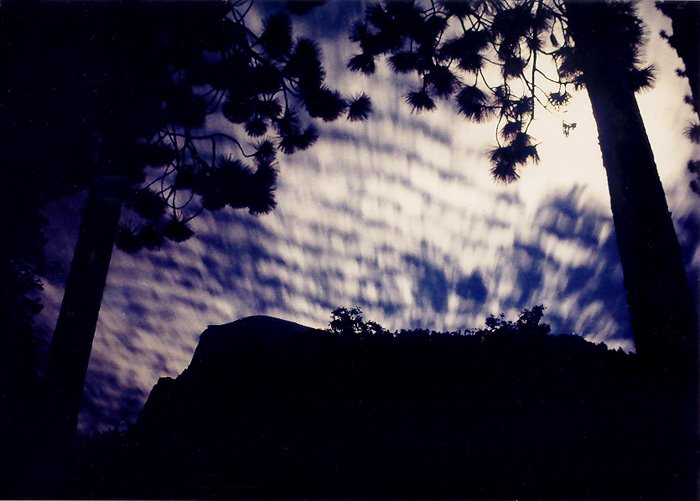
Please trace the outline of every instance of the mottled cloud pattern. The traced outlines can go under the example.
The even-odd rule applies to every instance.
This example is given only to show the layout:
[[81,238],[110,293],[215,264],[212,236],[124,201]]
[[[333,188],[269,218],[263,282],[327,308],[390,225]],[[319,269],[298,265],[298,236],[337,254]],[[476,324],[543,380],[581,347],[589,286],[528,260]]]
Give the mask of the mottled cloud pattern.
[[[346,91],[367,91],[373,97],[375,112],[367,123],[321,124],[322,138],[310,151],[281,159],[277,210],[260,218],[229,210],[200,216],[195,223],[196,237],[185,243],[133,257],[115,250],[95,339],[80,426],[86,432],[132,423],[157,377],[177,375],[187,366],[200,334],[208,324],[225,323],[247,315],[267,314],[322,328],[334,307],[360,305],[368,317],[391,329],[418,327],[449,330],[480,326],[489,312],[510,314],[539,303],[548,307],[545,317],[555,332],[573,332],[610,346],[633,350],[606,184],[595,128],[585,94],[575,97],[565,119],[579,124],[569,139],[561,134],[562,115],[540,111],[533,130],[540,141],[541,164],[525,169],[519,182],[508,186],[493,184],[485,154],[493,141],[494,124],[469,124],[445,101],[436,113],[411,114],[402,97],[411,84],[381,68],[375,78],[368,79],[344,72],[344,65],[353,50],[346,37],[332,38],[328,30],[344,31],[363,5],[331,3],[310,17],[306,30],[321,40],[330,83]],[[687,187],[685,163],[695,152],[681,134],[691,110],[681,102],[686,83],[672,74],[680,63],[673,52],[653,35],[648,55],[660,69],[656,88],[639,98],[692,277],[697,277],[700,259],[696,246],[699,201]],[[60,302],[62,282],[76,231],[74,209],[51,210],[53,271],[46,279],[45,308],[39,324],[47,343]],[[643,7],[656,33],[662,22],[649,5]]]

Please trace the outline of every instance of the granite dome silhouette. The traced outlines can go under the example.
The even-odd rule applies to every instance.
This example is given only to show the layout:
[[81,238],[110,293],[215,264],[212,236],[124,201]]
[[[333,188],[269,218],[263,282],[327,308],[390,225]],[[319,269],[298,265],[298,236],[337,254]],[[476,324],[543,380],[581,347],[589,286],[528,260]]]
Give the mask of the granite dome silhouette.
[[465,333],[441,333],[417,330],[366,336],[340,335],[271,317],[255,316],[205,330],[188,368],[177,378],[161,378],[151,393],[137,424],[127,433],[97,440],[86,451],[80,486],[92,495],[166,497],[314,496],[491,497],[529,496],[616,498],[663,491],[662,478],[679,465],[654,460],[665,456],[664,423],[665,408],[639,367],[637,356],[590,343],[575,335],[547,335],[548,326],[538,323],[491,322],[493,328]]

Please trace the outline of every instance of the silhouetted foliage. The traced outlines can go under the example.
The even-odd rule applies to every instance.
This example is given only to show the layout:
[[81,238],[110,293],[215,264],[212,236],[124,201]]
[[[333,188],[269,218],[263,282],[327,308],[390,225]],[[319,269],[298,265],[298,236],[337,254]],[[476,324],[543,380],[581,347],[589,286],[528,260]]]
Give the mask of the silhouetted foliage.
[[700,196],[700,161],[694,161],[692,160],[688,162],[687,167],[689,171],[694,178],[690,183],[690,186],[693,192],[699,196]]
[[[492,173],[497,181],[510,182],[518,179],[518,170],[529,162],[539,161],[534,140],[528,133],[537,106],[559,108],[570,100],[569,89],[585,86],[586,54],[577,52],[566,18],[565,8],[561,3],[529,0],[514,2],[466,2],[445,0],[437,2],[387,2],[367,8],[365,20],[352,27],[351,38],[362,50],[348,62],[349,69],[367,74],[375,73],[377,57],[386,56],[390,67],[397,73],[415,74],[418,78],[418,86],[406,94],[406,101],[413,111],[433,110],[437,101],[454,97],[458,111],[469,119],[481,121],[494,116],[498,117],[497,147],[491,151]],[[622,69],[629,89],[634,90],[650,85],[653,80],[652,67],[642,67],[638,51],[642,37],[641,25],[627,3],[618,2],[610,6],[607,16],[600,18],[600,32],[606,36],[609,46],[619,49],[614,62],[617,74]],[[500,68],[500,80],[496,77],[490,66]]]
[[655,461],[666,454],[670,409],[661,389],[643,371],[636,356],[588,342],[575,335],[550,336],[541,320],[543,306],[523,311],[514,323],[492,316],[489,328],[456,333],[405,331],[394,336],[356,335],[357,309],[336,309],[331,317],[349,321],[348,335],[312,329],[270,317],[252,317],[205,330],[188,369],[175,379],[162,377],[152,392],[136,426],[124,435],[112,434],[87,442],[76,475],[75,494],[126,497],[393,497],[659,499],[668,497],[667,473],[691,466],[676,458],[670,464]]
[[[694,143],[700,144],[700,9],[700,4],[693,2],[666,2],[656,1],[656,7],[671,20],[673,33],[669,34],[662,30],[660,34],[677,52],[684,64],[684,68],[676,70],[679,77],[687,78],[691,91],[691,95],[685,96],[685,102],[692,106],[697,118],[688,124],[684,132],[687,138]],[[693,178],[689,184],[692,191],[700,196],[700,174],[697,169],[692,169],[698,163],[691,161],[688,166]]]
[[[167,240],[156,236],[156,232],[176,242],[190,237],[189,221],[204,209],[245,208],[258,215],[274,208],[277,150],[289,154],[309,147],[319,137],[309,116],[331,121],[348,109],[351,120],[364,120],[372,107],[366,94],[350,100],[325,86],[320,51],[313,40],[293,37],[289,15],[278,11],[265,19],[259,35],[247,28],[248,2],[209,2],[198,5],[164,6],[69,5],[5,1],[2,12],[7,96],[1,103],[4,113],[11,162],[29,162],[34,170],[34,186],[42,202],[98,181],[105,195],[121,199],[128,210],[116,239],[119,247],[132,254],[142,248],[157,249]],[[234,161],[241,167],[235,177],[226,174]],[[28,62],[49,68],[48,74],[28,67]],[[33,138],[42,137],[42,148],[36,148]],[[243,140],[246,135],[257,142],[249,144]]]
[[528,309],[523,310],[515,322],[506,320],[505,321],[503,313],[499,316],[490,315],[486,320],[486,325],[489,331],[500,333],[504,332],[523,335],[546,335],[550,333],[551,329],[548,324],[539,324],[543,316],[545,307],[542,305],[538,305]]
[[344,307],[339,307],[332,312],[332,319],[329,325],[329,332],[345,336],[360,336],[387,335],[390,333],[376,322],[363,320],[361,308],[357,307],[348,309]]
[[678,71],[680,76],[687,77],[692,95],[688,99],[700,121],[700,51],[699,47],[700,17],[700,5],[694,2],[656,1],[656,7],[672,21],[672,35],[662,31],[661,36],[667,40],[670,46],[674,48],[682,60],[685,68]]
[[[696,2],[681,2],[657,1],[656,6],[662,13],[670,19],[673,32],[670,36],[666,31],[661,30],[661,35],[676,51],[682,60],[685,68],[675,70],[679,77],[688,79],[690,86],[691,95],[685,97],[685,102],[692,106],[697,118],[688,125],[685,130],[685,136],[695,144],[700,144],[700,48],[700,4]],[[688,170],[693,174],[693,178],[690,182],[690,188],[696,195],[700,196],[700,172],[696,167],[698,161],[691,161],[688,165]]]
[[392,333],[373,320],[364,320],[361,308],[357,307],[350,308],[340,307],[332,311],[328,332],[344,336],[358,336],[362,337],[378,335],[383,335],[392,337],[409,336],[452,336],[497,333],[503,334],[507,333],[522,335],[548,335],[551,331],[549,324],[540,324],[545,309],[544,305],[536,305],[531,308],[521,311],[516,321],[506,320],[504,313],[497,316],[489,315],[485,321],[486,329],[479,330],[475,329],[471,330],[443,332],[418,328],[409,330],[404,329]]
[[684,132],[687,138],[693,142],[693,143],[700,144],[700,123],[696,122],[688,125]]
[[[168,239],[179,243],[193,235],[188,222],[203,210],[218,210],[225,207],[246,208],[253,214],[267,213],[275,207],[274,191],[277,174],[277,151],[289,154],[308,148],[319,138],[312,118],[333,121],[346,112],[349,120],[365,120],[371,110],[369,98],[364,94],[348,99],[325,85],[320,50],[315,42],[307,38],[293,38],[291,19],[284,11],[275,12],[264,19],[262,32],[256,34],[246,27],[246,4],[222,3],[210,26],[203,25],[198,29],[177,25],[189,38],[183,40],[179,33],[176,49],[187,48],[186,57],[175,60],[176,82],[182,89],[173,94],[172,110],[158,133],[142,147],[153,165],[163,169],[124,198],[137,222],[123,225],[117,240],[119,247],[131,254],[143,247],[154,249],[165,240],[153,238],[158,230]],[[213,123],[221,124],[221,117],[228,121],[228,125],[212,127]],[[255,143],[244,143],[240,137],[247,135]],[[195,195],[202,198],[196,204]]]

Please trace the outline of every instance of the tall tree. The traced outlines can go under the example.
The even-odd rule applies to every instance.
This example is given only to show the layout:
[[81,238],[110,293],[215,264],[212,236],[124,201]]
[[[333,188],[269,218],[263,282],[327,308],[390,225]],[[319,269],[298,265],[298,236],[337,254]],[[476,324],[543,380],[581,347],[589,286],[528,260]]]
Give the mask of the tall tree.
[[[438,99],[454,98],[460,113],[471,119],[481,120],[495,115],[498,119],[497,146],[490,152],[493,178],[503,182],[515,181],[522,166],[538,160],[535,139],[527,133],[538,105],[558,107],[570,100],[569,88],[585,88],[592,103],[607,180],[636,348],[640,357],[677,403],[672,426],[682,429],[682,439],[673,440],[673,451],[688,459],[695,449],[697,406],[697,317],[677,239],[653,155],[634,93],[653,82],[652,68],[640,66],[643,29],[631,3],[533,0],[474,2],[444,0],[425,2],[388,2],[369,7],[364,21],[355,25],[350,36],[362,50],[348,62],[351,69],[369,74],[374,73],[377,57],[386,56],[394,72],[417,74],[419,85],[405,96],[408,104],[417,111],[434,109]],[[682,489],[690,486],[689,473],[684,471]],[[564,133],[575,125],[564,123]]]
[[48,380],[53,389],[54,450],[64,447],[75,431],[83,386],[114,242],[127,252],[160,248],[166,241],[181,242],[193,236],[189,221],[204,210],[247,208],[253,215],[273,210],[278,150],[287,155],[311,146],[319,136],[313,120],[333,121],[345,115],[351,120],[364,119],[372,106],[364,94],[350,99],[327,87],[318,44],[308,38],[293,38],[290,16],[281,11],[267,17],[259,34],[251,30],[245,22],[253,3],[247,1],[161,4],[152,2],[102,3],[4,2],[0,11],[8,76],[2,102],[7,112],[3,127],[12,130],[11,163],[31,169],[39,204],[83,188],[88,190],[80,230],[49,355]]

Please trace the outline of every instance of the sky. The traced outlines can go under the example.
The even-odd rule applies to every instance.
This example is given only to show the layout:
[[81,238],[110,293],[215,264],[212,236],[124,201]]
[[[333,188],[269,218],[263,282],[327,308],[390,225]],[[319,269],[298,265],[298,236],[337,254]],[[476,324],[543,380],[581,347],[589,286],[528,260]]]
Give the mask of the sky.
[[[392,330],[417,327],[444,330],[480,327],[488,315],[502,313],[513,319],[520,310],[542,303],[553,333],[575,333],[614,348],[633,349],[604,171],[586,92],[576,94],[565,112],[538,110],[531,132],[539,141],[540,164],[526,167],[515,184],[494,184],[485,153],[494,145],[495,123],[474,124],[457,115],[453,104],[440,101],[437,112],[412,113],[403,100],[411,79],[397,77],[382,65],[372,78],[345,71],[347,60],[356,51],[345,35],[351,22],[362,14],[363,2],[332,2],[303,18],[295,18],[295,31],[321,41],[329,85],[350,94],[365,91],[373,98],[374,112],[367,122],[320,123],[321,138],[310,150],[281,159],[276,211],[260,217],[229,209],[200,215],[194,222],[195,237],[184,243],[132,256],[115,249],[104,295],[87,378],[80,429],[84,433],[131,424],[159,377],[176,376],[188,366],[200,334],[209,325],[223,324],[249,315],[266,314],[322,329],[328,325],[331,310],[339,306],[361,306],[365,316]],[[683,137],[683,130],[694,116],[682,97],[689,92],[686,81],[673,73],[682,63],[657,33],[671,23],[654,9],[652,2],[643,2],[639,9],[648,29],[647,59],[657,67],[656,87],[637,96],[694,286],[697,291],[700,256],[696,245],[700,200],[688,187],[687,160],[700,157],[700,150]],[[52,264],[44,282],[44,309],[38,320],[45,353],[60,305],[63,286],[77,232],[79,198],[54,202],[46,211],[50,219],[48,254]],[[563,121],[578,123],[568,138],[561,134]]]

